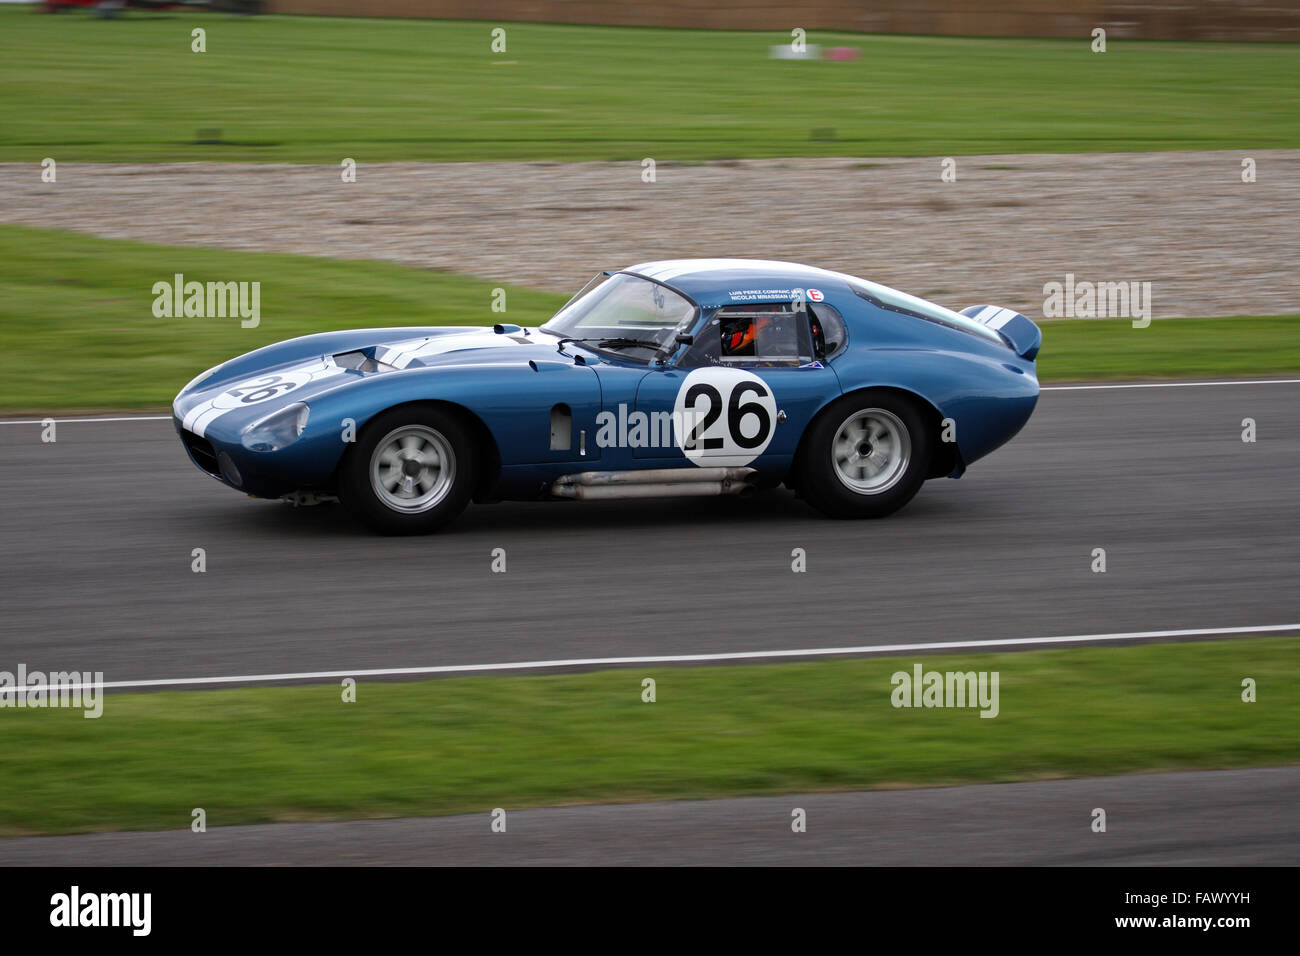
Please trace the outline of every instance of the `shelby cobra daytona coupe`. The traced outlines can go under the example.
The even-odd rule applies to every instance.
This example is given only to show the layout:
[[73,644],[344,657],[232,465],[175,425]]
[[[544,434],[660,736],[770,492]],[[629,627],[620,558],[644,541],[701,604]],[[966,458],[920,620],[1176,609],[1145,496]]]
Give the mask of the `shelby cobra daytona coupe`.
[[1017,434],[1032,413],[1039,393],[1035,363],[1042,336],[1034,322],[1009,309],[978,305],[958,312],[850,275],[785,262],[721,259],[653,262],[599,274],[540,329],[516,326],[401,328],[330,332],[291,339],[227,361],[195,378],[174,400],[175,427],[196,467],[247,495],[307,502],[337,496],[371,526],[385,533],[431,532],[453,518],[471,502],[551,497],[592,499],[731,494],[784,482],[824,514],[845,518],[884,516],[905,505],[928,477],[954,476]]

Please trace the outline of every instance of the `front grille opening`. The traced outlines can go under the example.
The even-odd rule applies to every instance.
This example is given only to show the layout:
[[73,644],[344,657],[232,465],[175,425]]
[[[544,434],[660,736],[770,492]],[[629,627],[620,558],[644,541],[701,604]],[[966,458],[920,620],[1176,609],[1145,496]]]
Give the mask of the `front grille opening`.
[[194,460],[201,468],[213,475],[220,475],[220,470],[216,452],[209,441],[187,430],[182,430],[182,436],[183,442]]

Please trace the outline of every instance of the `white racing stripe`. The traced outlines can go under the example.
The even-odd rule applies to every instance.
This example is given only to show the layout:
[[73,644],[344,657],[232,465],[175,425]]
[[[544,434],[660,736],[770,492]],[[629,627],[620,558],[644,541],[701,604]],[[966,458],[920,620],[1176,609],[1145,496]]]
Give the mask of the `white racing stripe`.
[[376,349],[375,356],[377,360],[404,370],[415,360],[449,352],[470,349],[510,346],[519,344],[509,336],[475,330],[470,332],[450,333],[438,336],[409,339]]
[[[1014,310],[1003,307],[989,305],[983,307],[976,313],[967,317],[991,329],[999,330],[1019,314]],[[967,313],[958,313],[964,315]]]
[[1018,313],[1013,310],[1006,308],[1002,308],[995,316],[986,322],[987,326],[995,330],[999,330],[1005,326],[1011,319],[1017,317]]
[[345,375],[345,371],[336,364],[330,355],[271,372],[260,372],[240,381],[219,386],[220,390],[209,399],[194,406],[186,414],[182,423],[183,427],[201,437],[205,436],[207,428],[217,419],[233,410],[284,398],[304,385],[326,378]]
[[[1150,631],[1026,638],[980,641],[976,640],[885,645],[672,655],[565,659],[458,665],[326,671],[105,682],[101,685],[60,685],[70,691],[99,686],[105,689],[121,689],[332,680],[346,678],[409,676],[520,670],[533,670],[643,664],[665,664],[800,658],[852,655],[859,656],[949,650],[988,650],[1005,647],[1048,646],[1072,643],[1096,644],[1130,640],[1155,640],[1188,637],[1266,634],[1300,630],[1298,624]],[[25,692],[31,688],[0,688],[0,694]]]
[[216,404],[218,396],[196,406],[183,418],[182,427],[202,437],[208,424],[229,409],[217,409]]
[[730,270],[749,273],[760,273],[754,279],[760,279],[762,273],[782,272],[802,274],[805,279],[843,279],[852,277],[819,268],[786,261],[725,258],[706,259],[680,259],[645,262],[630,267],[626,270],[666,283],[680,276],[714,270]]

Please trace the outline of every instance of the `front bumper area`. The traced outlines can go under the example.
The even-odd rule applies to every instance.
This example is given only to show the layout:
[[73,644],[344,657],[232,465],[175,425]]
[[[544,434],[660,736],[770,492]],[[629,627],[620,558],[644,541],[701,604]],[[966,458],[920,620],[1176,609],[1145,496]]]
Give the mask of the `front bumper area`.
[[276,453],[262,454],[250,452],[237,442],[225,442],[209,433],[205,438],[185,429],[180,419],[173,415],[173,423],[190,460],[200,471],[227,486],[254,497],[275,499],[314,485],[310,482],[304,482],[285,474],[268,474],[267,466],[276,464],[269,460],[276,457]]

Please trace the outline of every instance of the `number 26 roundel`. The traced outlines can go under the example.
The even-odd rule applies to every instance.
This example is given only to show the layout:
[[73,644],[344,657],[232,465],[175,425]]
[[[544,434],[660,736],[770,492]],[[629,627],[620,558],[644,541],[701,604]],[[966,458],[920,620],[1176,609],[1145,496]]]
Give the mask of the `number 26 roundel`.
[[769,385],[754,373],[739,369],[707,367],[694,370],[684,380],[677,393],[673,414],[674,439],[687,458],[702,466],[744,466],[761,455],[770,442],[776,423],[777,408]]

